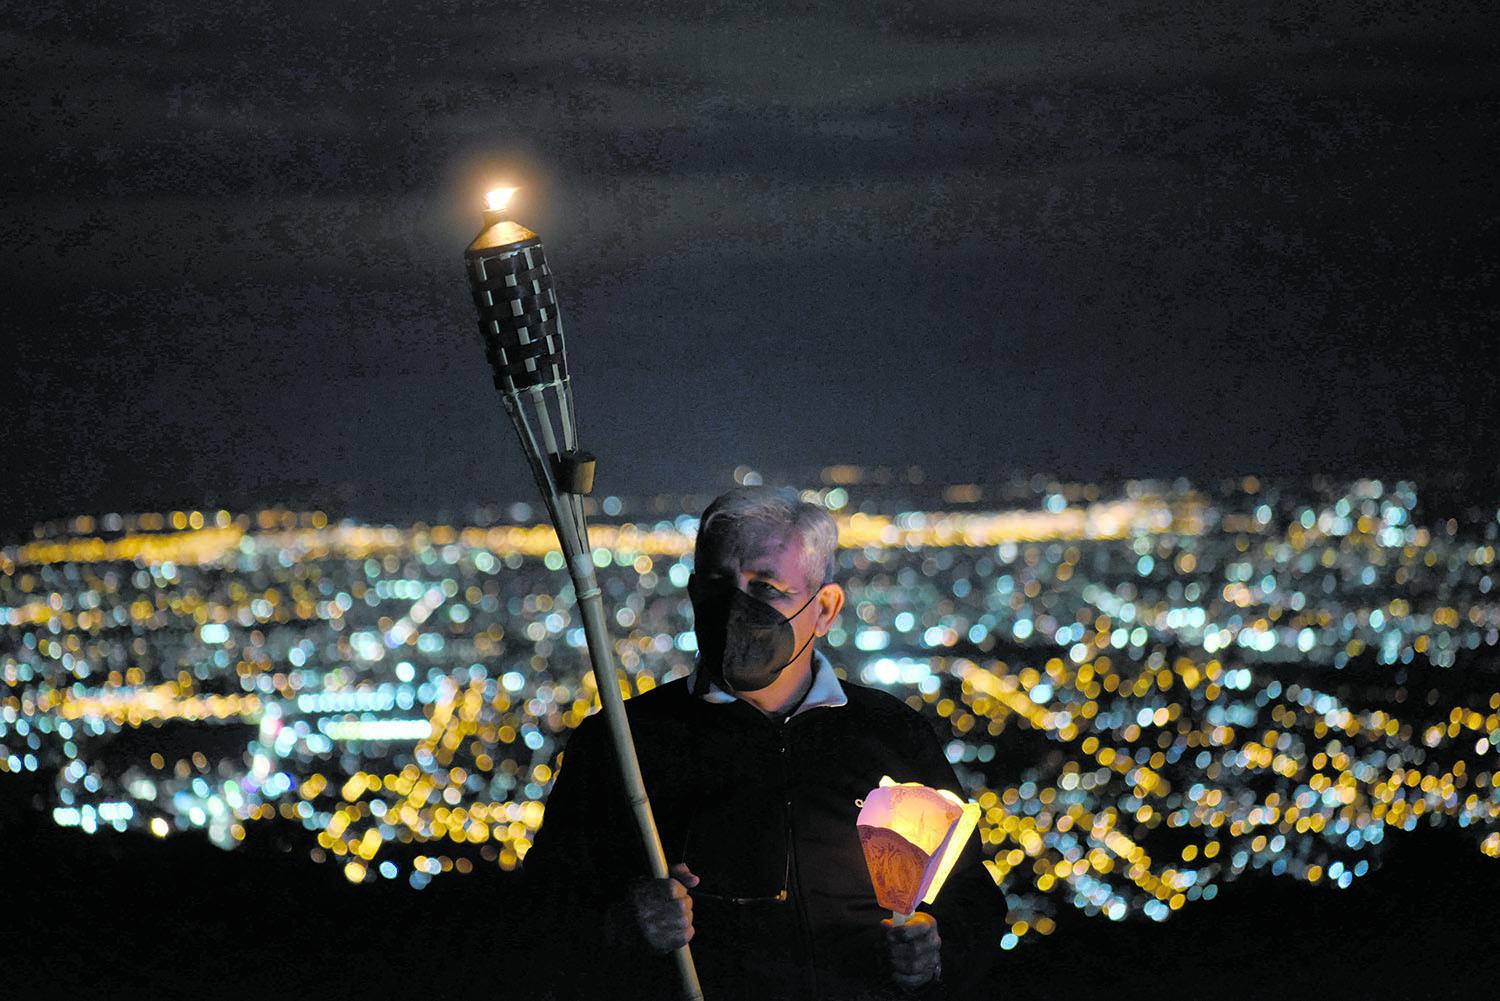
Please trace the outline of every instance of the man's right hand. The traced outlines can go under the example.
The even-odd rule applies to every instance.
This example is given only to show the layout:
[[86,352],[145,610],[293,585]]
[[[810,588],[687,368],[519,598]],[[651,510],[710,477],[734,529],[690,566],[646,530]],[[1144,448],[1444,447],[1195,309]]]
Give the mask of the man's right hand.
[[686,944],[693,938],[692,901],[687,889],[698,885],[699,879],[684,862],[670,867],[669,878],[641,880],[633,885],[628,900],[628,909],[639,931],[650,947],[660,953],[668,953]]

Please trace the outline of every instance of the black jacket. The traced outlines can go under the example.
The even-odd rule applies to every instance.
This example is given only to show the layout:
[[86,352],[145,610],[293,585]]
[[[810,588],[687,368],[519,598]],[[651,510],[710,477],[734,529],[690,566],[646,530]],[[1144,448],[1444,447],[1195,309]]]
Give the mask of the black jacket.
[[[735,998],[776,999],[911,997],[890,980],[882,918],[890,916],[876,902],[856,829],[857,803],[884,775],[963,793],[932,728],[922,716],[888,693],[844,682],[848,705],[811,708],[779,724],[743,701],[715,705],[692,696],[685,678],[631,699],[625,704],[668,865],[684,861],[701,880],[693,891],[695,938],[690,944],[707,1001]],[[671,958],[653,954],[642,941],[605,940],[603,915],[647,869],[643,849],[624,798],[605,721],[595,713],[571,735],[536,840],[524,863],[534,940],[527,947],[527,964],[552,983],[555,997],[672,997],[679,983]],[[916,993],[917,997],[963,997],[984,977],[1004,929],[1005,899],[983,866],[976,832],[933,905],[919,907],[936,917],[942,946],[943,981]]]

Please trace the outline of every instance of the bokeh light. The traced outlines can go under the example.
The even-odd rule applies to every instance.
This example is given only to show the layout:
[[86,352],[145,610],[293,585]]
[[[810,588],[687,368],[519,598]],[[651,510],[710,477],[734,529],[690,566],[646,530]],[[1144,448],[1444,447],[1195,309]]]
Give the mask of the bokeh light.
[[[1205,489],[1184,482],[1128,482],[1115,490],[1034,478],[995,485],[924,485],[918,478],[833,466],[806,496],[834,509],[841,528],[840,576],[850,600],[825,649],[845,677],[892,691],[929,717],[981,814],[988,869],[1009,900],[1005,949],[1050,932],[1065,907],[1117,921],[1136,914],[1160,922],[1251,870],[1344,889],[1379,865],[1386,830],[1445,824],[1471,832],[1477,850],[1500,858],[1496,747],[1500,742],[1500,611],[1495,568],[1500,512],[1422,525],[1415,485],[1368,480],[1290,487],[1248,478]],[[518,504],[511,520],[480,526],[358,524],[313,512],[184,511],[74,518],[0,551],[0,771],[55,774],[54,822],[88,831],[141,829],[161,838],[196,829],[227,849],[273,818],[306,829],[305,851],[357,883],[396,879],[417,888],[485,866],[516,869],[531,845],[567,733],[599,705],[581,625],[552,531]],[[686,584],[700,498],[599,499],[593,542],[627,697],[687,674],[695,649]]]

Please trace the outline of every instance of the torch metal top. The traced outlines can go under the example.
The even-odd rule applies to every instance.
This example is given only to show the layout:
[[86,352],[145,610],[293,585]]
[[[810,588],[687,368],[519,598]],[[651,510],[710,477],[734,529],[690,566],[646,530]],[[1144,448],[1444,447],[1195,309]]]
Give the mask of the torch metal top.
[[484,214],[485,227],[470,244],[465,253],[466,258],[491,254],[498,251],[509,252],[540,243],[538,234],[511,220],[504,218],[504,210],[486,210]]

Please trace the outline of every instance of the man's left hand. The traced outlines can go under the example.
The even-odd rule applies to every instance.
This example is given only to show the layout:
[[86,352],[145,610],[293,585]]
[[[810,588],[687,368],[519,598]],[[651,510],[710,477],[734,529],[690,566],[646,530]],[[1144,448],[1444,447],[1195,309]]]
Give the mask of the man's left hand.
[[882,920],[885,929],[893,980],[905,989],[914,989],[923,986],[940,973],[940,939],[936,918],[924,912],[916,912],[902,925],[894,925],[892,918]]

